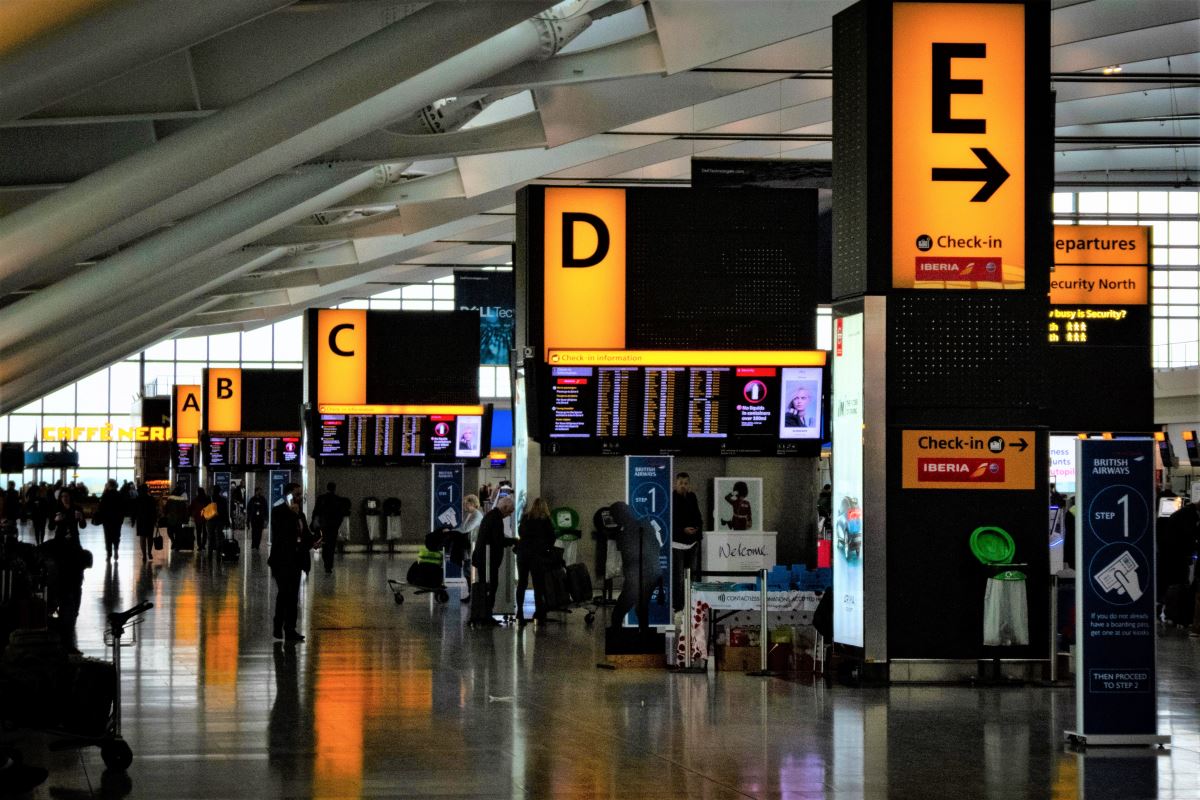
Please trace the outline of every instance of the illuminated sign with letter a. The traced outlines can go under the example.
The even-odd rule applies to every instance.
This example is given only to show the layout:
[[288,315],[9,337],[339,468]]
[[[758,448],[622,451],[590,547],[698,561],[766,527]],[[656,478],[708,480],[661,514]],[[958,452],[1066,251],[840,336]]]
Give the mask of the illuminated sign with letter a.
[[176,441],[182,443],[197,443],[199,434],[202,424],[202,414],[200,400],[202,387],[198,385],[175,385],[174,390],[175,397],[173,426],[176,434]]
[[544,236],[544,349],[623,349],[625,344],[626,196],[624,190],[565,187],[553,187],[545,189]]
[[363,310],[320,309],[317,313],[315,337],[317,352],[317,403],[358,405],[367,403],[366,378],[367,350],[367,312]]

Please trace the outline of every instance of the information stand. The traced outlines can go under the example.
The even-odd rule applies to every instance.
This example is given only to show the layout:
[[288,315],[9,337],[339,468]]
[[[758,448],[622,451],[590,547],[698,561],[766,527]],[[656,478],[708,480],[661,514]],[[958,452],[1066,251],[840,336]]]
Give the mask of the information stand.
[[[458,529],[462,521],[461,510],[464,488],[464,468],[462,464],[435,464],[430,466],[431,474],[430,517],[434,529],[446,528]],[[466,589],[467,582],[460,564],[444,559],[444,583]]]
[[1171,737],[1157,734],[1155,655],[1155,618],[1154,441],[1150,438],[1122,440],[1091,439],[1078,441],[1079,511],[1076,517],[1077,612],[1076,729],[1065,733],[1066,738],[1089,745],[1165,745]]

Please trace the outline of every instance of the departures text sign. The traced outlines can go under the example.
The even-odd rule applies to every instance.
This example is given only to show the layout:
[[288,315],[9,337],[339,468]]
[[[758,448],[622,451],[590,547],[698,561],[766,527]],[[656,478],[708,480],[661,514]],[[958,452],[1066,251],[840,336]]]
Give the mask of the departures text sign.
[[892,166],[892,286],[896,288],[969,289],[1024,289],[1025,279],[1025,9],[1020,3],[907,3],[893,5]]
[[963,489],[1030,490],[1035,489],[1035,432],[1031,430],[1018,431],[996,430],[904,430],[902,434],[903,466],[903,489]]

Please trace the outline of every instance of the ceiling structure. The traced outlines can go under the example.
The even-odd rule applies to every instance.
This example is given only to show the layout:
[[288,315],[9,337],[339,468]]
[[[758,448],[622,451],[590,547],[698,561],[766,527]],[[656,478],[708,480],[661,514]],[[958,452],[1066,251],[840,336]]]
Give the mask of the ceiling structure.
[[[7,412],[164,338],[255,328],[312,306],[329,305],[444,275],[458,266],[506,265],[514,238],[514,192],[529,181],[687,184],[693,156],[829,160],[832,146],[832,15],[851,3],[840,0],[601,0],[402,3],[384,0],[70,0],[47,15],[40,0],[7,4],[0,22],[0,305],[0,414]],[[1056,93],[1056,182],[1061,186],[1194,187],[1200,178],[1200,4],[1191,0],[1056,0],[1052,4],[1051,87]]]

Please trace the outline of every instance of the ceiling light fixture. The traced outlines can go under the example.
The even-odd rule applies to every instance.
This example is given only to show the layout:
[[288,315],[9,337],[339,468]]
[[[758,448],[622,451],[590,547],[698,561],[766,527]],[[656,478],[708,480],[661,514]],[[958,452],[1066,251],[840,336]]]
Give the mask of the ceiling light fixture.
[[1105,75],[1114,75],[1122,72],[1122,67],[1119,65],[1111,65],[1113,66],[1104,67],[1101,72]]

